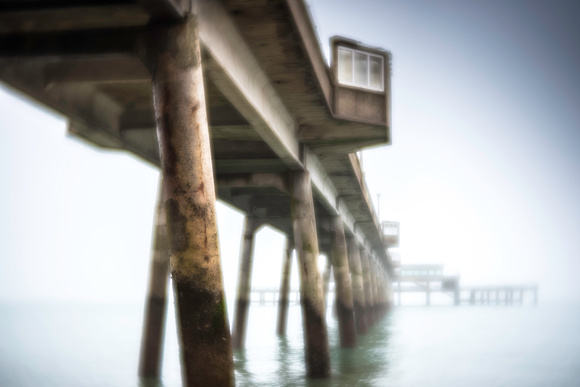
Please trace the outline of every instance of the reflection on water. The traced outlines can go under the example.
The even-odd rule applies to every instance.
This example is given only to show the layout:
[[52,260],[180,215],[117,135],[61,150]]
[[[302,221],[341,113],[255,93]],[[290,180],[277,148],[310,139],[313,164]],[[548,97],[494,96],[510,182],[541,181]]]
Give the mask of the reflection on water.
[[[283,339],[275,335],[276,310],[274,306],[251,305],[245,351],[233,352],[237,386],[304,386],[308,387],[357,386],[568,386],[580,385],[580,334],[580,308],[547,306],[511,308],[468,307],[396,308],[365,336],[359,337],[357,349],[343,349],[339,347],[336,319],[328,317],[332,377],[325,380],[309,380],[305,378],[304,353],[299,305],[292,305],[289,311],[288,335]],[[0,386],[115,386],[168,387],[181,385],[175,326],[171,318],[167,330],[162,382],[136,377],[141,325],[141,305],[0,305]]]

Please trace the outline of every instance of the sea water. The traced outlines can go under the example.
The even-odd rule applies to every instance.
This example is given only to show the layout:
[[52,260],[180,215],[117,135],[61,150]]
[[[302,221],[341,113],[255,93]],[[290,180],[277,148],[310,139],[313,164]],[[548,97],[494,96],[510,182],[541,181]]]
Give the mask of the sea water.
[[[367,334],[358,338],[358,346],[354,349],[341,349],[338,340],[337,323],[331,313],[327,316],[332,367],[332,376],[325,380],[309,380],[305,378],[305,370],[300,307],[294,303],[289,309],[288,332],[285,338],[276,337],[276,306],[251,304],[245,350],[234,353],[236,386],[523,386],[580,386],[580,308],[576,305],[503,306],[447,307],[396,307]],[[138,379],[137,369],[142,321],[142,304],[8,304],[0,304],[0,386],[181,386],[177,338],[173,310],[170,306],[166,332],[162,382]]]

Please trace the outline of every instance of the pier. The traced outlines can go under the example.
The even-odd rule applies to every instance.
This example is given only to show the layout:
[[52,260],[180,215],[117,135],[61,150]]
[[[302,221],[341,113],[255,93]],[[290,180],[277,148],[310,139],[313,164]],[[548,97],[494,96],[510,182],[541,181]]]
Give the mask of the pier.
[[[146,304],[139,374],[144,377],[159,377],[167,296],[165,292],[169,271],[174,294],[184,385],[233,386],[233,350],[243,350],[251,290],[254,235],[264,224],[276,228],[287,236],[280,290],[278,333],[284,335],[288,302],[291,253],[296,250],[300,271],[300,301],[303,319],[306,372],[310,378],[330,377],[330,362],[325,314],[324,283],[316,264],[320,252],[328,256],[335,283],[335,299],[342,347],[355,347],[358,335],[365,334],[391,307],[393,267],[388,253],[392,232],[381,224],[373,207],[356,152],[370,146],[391,145],[390,52],[339,36],[332,38],[330,64],[326,63],[305,1],[120,0],[106,1],[6,1],[0,3],[0,81],[68,118],[68,134],[100,148],[127,152],[160,169],[160,176],[149,289]],[[233,328],[228,326],[214,200],[222,200],[245,214]]]
[[523,305],[525,294],[531,295],[531,302],[536,306],[538,301],[538,287],[534,285],[498,285],[476,286],[460,286],[460,275],[444,275],[444,266],[423,264],[400,265],[398,261],[394,261],[395,271],[393,282],[395,286],[393,290],[397,299],[397,305],[402,305],[401,298],[402,293],[425,293],[425,305],[431,306],[431,294],[435,292],[444,294],[452,298],[454,305]]

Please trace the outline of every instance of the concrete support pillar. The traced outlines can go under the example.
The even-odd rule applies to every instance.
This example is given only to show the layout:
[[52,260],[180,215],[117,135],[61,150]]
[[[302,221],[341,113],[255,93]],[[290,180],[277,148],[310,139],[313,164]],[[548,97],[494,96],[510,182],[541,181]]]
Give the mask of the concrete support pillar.
[[457,282],[456,285],[454,289],[454,304],[455,306],[459,306],[461,301],[461,293]]
[[354,237],[350,237],[347,239],[348,251],[349,267],[351,275],[352,290],[355,319],[356,329],[358,334],[366,334],[368,330],[366,316],[366,312],[365,293],[363,281],[363,274],[361,264],[360,249],[357,241]]
[[375,322],[373,310],[374,310],[374,301],[372,288],[372,284],[370,274],[369,260],[368,255],[365,249],[361,246],[360,250],[361,264],[363,275],[363,282],[365,293],[366,318],[368,326],[371,327]]
[[324,309],[324,315],[326,315],[326,312],[328,308],[329,303],[328,296],[330,279],[332,268],[332,259],[329,254],[324,254],[326,255],[326,259],[325,270],[323,274],[322,281],[323,279],[323,287]]
[[229,386],[234,384],[232,348],[223,287],[215,210],[215,193],[204,89],[197,21],[196,16],[189,15],[181,22],[159,22],[148,25],[145,40],[146,51],[144,59],[152,75],[153,83],[153,97],[160,150],[160,156],[166,196],[165,204],[171,253],[171,273],[173,282],[182,366],[183,384],[189,386],[200,385]]
[[331,257],[334,275],[335,291],[335,301],[339,330],[341,347],[346,348],[351,348],[356,347],[356,335],[352,289],[349,269],[346,240],[344,230],[343,222],[340,216],[336,216],[331,219]]
[[385,302],[382,284],[383,286],[382,270],[378,264],[375,264],[375,268],[376,272],[375,274],[376,280],[376,292],[378,301],[377,302],[377,309],[378,319],[380,320],[381,319],[383,315],[384,303]]
[[382,278],[381,284],[381,288],[383,296],[384,303],[383,307],[384,309],[383,314],[386,314],[388,311],[392,306],[392,296],[391,292],[390,279],[387,273],[387,272],[382,269],[381,270],[381,280]]
[[382,269],[379,264],[378,269],[379,270],[377,274],[378,278],[378,289],[380,300],[380,306],[379,311],[381,319],[385,314],[387,309],[387,294],[385,288],[385,278],[383,269]]
[[399,281],[401,280],[397,281],[398,287],[398,305],[401,306],[401,281]]
[[393,280],[390,276],[385,273],[385,277],[386,281],[387,289],[386,289],[388,297],[388,310],[389,310],[393,307],[395,302],[394,299],[393,284]]
[[308,377],[330,377],[330,361],[327,329],[324,314],[324,304],[322,284],[317,265],[317,260],[319,255],[315,216],[310,177],[308,171],[299,171],[292,174],[291,204],[294,238],[294,244],[299,261],[301,305],[303,320],[303,327],[305,342],[306,369]]
[[164,206],[163,187],[162,179],[160,177],[158,199],[156,211],[154,236],[152,257],[150,267],[150,275],[148,293],[145,308],[139,367],[139,376],[158,378],[161,373],[161,369],[163,350],[163,343],[167,305],[166,294],[170,255],[167,237],[167,226]]
[[430,282],[427,282],[426,285],[426,305],[429,306],[431,305],[430,296]]
[[370,263],[370,271],[372,283],[373,299],[375,303],[374,308],[375,321],[377,322],[380,320],[381,314],[380,310],[381,306],[381,303],[378,280],[379,282],[378,271],[378,266],[374,258],[371,258]]
[[292,239],[289,235],[286,238],[286,246],[284,252],[282,270],[282,274],[278,304],[278,310],[277,333],[280,337],[286,335],[287,318],[287,314],[290,296],[290,281],[291,273],[292,251],[293,250]]
[[233,323],[232,344],[234,349],[242,349],[245,345],[245,337],[250,299],[254,242],[257,225],[256,219],[251,217],[246,216],[243,230],[238,273],[238,282],[236,304],[234,319]]
[[496,305],[500,305],[499,304],[500,295],[499,290],[496,290]]

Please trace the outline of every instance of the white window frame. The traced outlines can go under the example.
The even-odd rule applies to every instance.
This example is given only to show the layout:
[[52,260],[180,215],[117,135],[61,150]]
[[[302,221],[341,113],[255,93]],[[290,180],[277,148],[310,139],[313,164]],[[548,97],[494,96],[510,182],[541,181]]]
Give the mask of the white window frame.
[[[338,80],[339,82],[341,84],[370,90],[379,91],[384,91],[384,57],[380,55],[372,54],[368,52],[355,49],[339,45],[337,47],[337,79],[338,79],[339,69],[340,63],[338,59],[338,50],[343,50],[352,52],[351,59],[352,63],[351,65],[352,71],[351,76],[352,82],[346,82]],[[355,53],[363,54],[367,56],[367,86],[361,85],[354,83]],[[375,88],[370,86],[370,77],[371,75],[370,62],[371,64],[370,57],[380,58],[381,62],[381,88]]]

